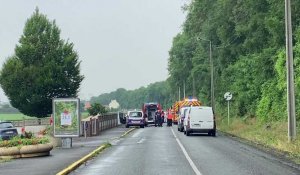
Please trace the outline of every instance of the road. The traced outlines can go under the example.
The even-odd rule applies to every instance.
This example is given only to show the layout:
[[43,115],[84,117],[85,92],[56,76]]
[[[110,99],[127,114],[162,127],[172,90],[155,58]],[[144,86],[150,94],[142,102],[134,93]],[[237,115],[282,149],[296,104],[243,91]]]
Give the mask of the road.
[[182,175],[183,174],[192,175],[196,174],[201,175],[293,175],[300,174],[300,170],[291,167],[283,163],[277,158],[257,149],[225,136],[221,135],[214,137],[203,135],[195,135],[188,137],[177,131],[176,125],[172,127],[165,127],[159,128],[153,127],[149,127],[142,129],[137,129],[126,137],[112,142],[113,146],[97,157],[70,174],[75,175],[102,175],[109,175],[122,174],[126,175],[139,174],[155,175],[162,174]]

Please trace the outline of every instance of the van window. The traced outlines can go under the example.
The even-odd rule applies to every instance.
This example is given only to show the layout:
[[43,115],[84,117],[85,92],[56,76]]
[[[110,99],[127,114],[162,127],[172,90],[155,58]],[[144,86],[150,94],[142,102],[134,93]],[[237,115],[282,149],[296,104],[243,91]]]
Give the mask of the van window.
[[184,119],[188,110],[188,108],[187,108],[185,109],[184,110],[182,118],[183,117]]

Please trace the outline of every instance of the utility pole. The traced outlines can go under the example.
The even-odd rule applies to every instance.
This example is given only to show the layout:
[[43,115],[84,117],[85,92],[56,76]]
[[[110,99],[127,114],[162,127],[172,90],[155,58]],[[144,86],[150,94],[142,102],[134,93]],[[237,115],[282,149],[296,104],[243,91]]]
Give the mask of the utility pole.
[[183,89],[184,87],[183,91],[184,95],[184,100],[186,96],[185,95],[185,81],[184,84]]
[[212,44],[211,40],[209,40],[210,44],[210,51],[209,49],[210,55],[210,59],[211,75],[211,105],[213,110],[215,109],[214,104],[214,70],[212,56]]
[[294,84],[293,55],[292,35],[291,14],[291,7],[290,0],[285,0],[285,16],[286,36],[286,57],[287,65],[287,97],[288,117],[288,141],[290,142],[296,139],[296,127],[295,108],[295,99],[294,88]]
[[214,68],[213,64],[212,51],[212,41],[210,40],[205,39],[198,37],[197,36],[197,40],[203,40],[209,42],[209,55],[210,61],[211,77],[211,106],[213,110],[215,109],[214,98]]
[[178,101],[180,101],[180,87],[179,85],[179,90]]
[[192,72],[192,79],[193,83],[192,81],[193,85],[193,99],[195,96],[195,87],[194,74]]

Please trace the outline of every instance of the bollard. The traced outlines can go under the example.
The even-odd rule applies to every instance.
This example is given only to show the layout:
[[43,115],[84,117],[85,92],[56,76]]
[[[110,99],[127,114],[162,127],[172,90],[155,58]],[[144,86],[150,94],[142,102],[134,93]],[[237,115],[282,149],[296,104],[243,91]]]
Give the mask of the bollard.
[[87,139],[87,135],[88,123],[86,120],[84,123],[84,133],[85,139]]
[[61,138],[62,142],[62,148],[72,148],[72,138],[68,137],[64,137],[66,138]]

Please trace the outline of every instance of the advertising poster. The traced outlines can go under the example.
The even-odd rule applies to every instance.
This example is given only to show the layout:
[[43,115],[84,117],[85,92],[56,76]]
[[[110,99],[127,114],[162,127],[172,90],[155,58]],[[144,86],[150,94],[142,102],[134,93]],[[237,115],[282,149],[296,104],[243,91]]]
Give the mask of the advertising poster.
[[56,98],[58,99],[53,99],[53,107],[54,127],[54,136],[57,137],[79,137],[80,116],[80,112],[79,108],[80,100],[76,98]]

